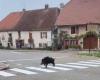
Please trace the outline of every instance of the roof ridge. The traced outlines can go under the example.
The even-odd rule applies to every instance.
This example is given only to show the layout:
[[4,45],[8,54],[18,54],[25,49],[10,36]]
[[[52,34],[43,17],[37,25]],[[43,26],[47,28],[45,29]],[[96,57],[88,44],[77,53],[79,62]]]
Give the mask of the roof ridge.
[[[35,11],[46,10],[45,8],[41,8],[43,9],[39,9],[27,10],[25,12]],[[20,13],[24,13],[24,11],[17,11],[13,12],[9,13],[9,14]],[[47,8],[50,9],[60,9],[57,7],[50,7],[52,8]]]

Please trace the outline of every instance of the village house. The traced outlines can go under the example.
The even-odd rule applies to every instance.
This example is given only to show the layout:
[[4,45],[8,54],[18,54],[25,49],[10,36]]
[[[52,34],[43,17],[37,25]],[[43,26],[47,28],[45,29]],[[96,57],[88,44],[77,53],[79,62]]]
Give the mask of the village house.
[[62,44],[64,48],[67,48],[71,46],[78,46],[82,48],[83,49],[100,49],[100,37],[99,39],[100,35],[100,0],[70,0],[70,2],[66,4],[64,8],[60,11],[60,13],[56,22],[56,24],[58,28],[59,40],[59,44]]
[[24,9],[22,10],[24,11],[10,13],[8,16],[3,19],[0,23],[0,45],[4,46],[2,47],[17,48],[44,48],[52,46],[52,30],[54,29],[56,20],[58,16],[60,11],[59,10],[58,8],[49,8],[48,4],[47,6],[46,4],[44,9],[32,10],[28,10],[28,11]]

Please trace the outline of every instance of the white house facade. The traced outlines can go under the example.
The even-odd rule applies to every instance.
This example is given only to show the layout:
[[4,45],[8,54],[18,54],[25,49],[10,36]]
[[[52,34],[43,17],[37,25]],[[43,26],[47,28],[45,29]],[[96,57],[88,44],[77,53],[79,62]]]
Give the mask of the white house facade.
[[57,8],[49,8],[48,4],[47,6],[46,4],[44,9],[35,10],[31,10],[27,11],[26,10],[18,12],[15,12],[10,14],[0,22],[0,43],[3,47],[18,48],[44,48],[51,47],[52,45],[52,31],[55,27],[55,23],[57,18],[59,14],[59,9]]
[[34,41],[34,48],[45,48],[47,46],[51,46],[52,44],[52,43],[51,39],[52,41],[51,36],[51,31],[34,31],[26,32],[28,31],[25,31],[21,32],[21,39],[24,40],[24,46],[25,44],[28,48],[30,46],[28,41],[29,37],[26,36],[29,36],[29,33],[33,34],[32,35],[32,37]]
[[[51,37],[52,39],[51,34],[52,34],[51,31],[21,31],[20,33],[21,35],[20,40],[23,40],[24,44],[23,43],[23,48],[29,48],[31,46],[33,48],[44,48],[48,46],[50,46],[51,48],[52,44],[52,40]],[[12,40],[13,46],[12,44],[11,48],[16,48],[16,40],[18,40],[19,36],[17,31],[11,31],[7,32],[0,32],[0,41],[2,44],[2,46],[7,47],[8,46],[8,42],[9,34],[13,35],[12,36]],[[32,36],[32,37],[34,41],[33,44],[29,44],[28,39],[29,39],[29,35],[31,32]]]

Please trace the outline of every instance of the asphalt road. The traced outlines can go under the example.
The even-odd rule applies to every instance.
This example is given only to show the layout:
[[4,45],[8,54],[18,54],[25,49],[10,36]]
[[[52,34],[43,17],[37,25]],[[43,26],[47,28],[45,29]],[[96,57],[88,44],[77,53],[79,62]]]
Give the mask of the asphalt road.
[[[54,51],[39,51],[33,50],[35,51],[30,51],[24,50],[26,51],[8,50],[0,50],[0,62],[8,62],[6,63],[10,64],[10,69],[2,71],[0,71],[0,80],[100,80],[100,60],[98,58],[85,56],[80,56],[76,54],[79,52],[75,51]],[[41,59],[46,56],[50,56],[55,58],[56,65],[57,66],[53,67],[50,64],[46,70],[45,68],[40,66]]]

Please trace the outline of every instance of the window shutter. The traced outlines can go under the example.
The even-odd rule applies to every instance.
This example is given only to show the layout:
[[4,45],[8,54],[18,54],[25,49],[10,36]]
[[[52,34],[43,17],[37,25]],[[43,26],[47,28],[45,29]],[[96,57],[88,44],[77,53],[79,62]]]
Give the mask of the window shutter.
[[40,34],[42,40],[42,31]]
[[47,32],[45,34],[46,36],[46,40],[47,38]]

